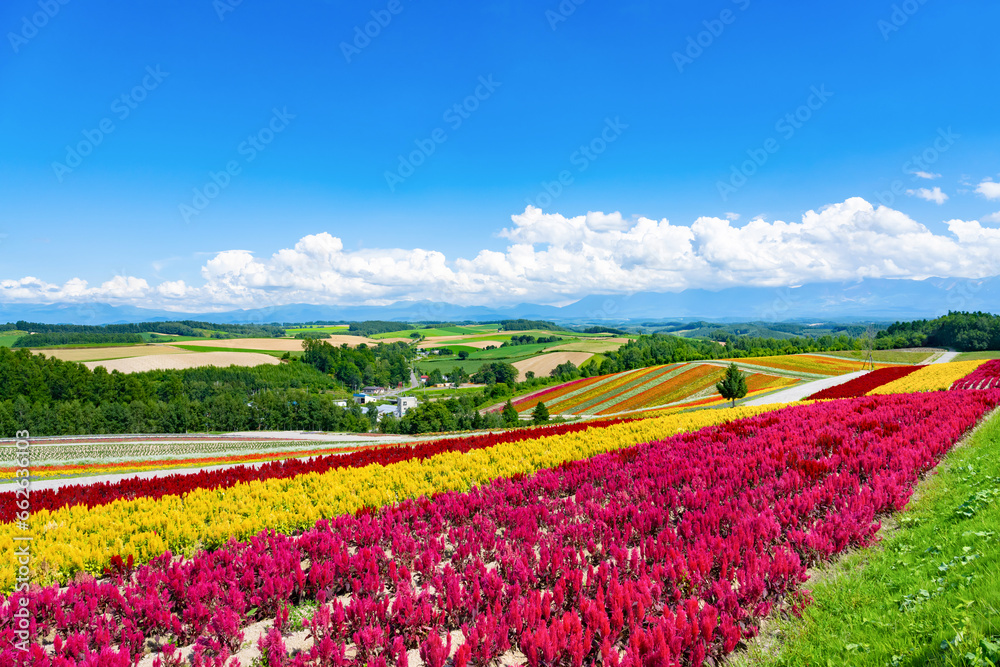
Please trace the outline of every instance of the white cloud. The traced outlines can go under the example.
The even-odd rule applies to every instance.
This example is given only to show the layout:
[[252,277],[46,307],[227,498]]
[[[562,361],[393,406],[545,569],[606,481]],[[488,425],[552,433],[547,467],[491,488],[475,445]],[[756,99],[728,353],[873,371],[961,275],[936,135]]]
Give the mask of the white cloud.
[[910,196],[915,196],[921,199],[933,202],[939,205],[943,204],[949,198],[947,194],[942,191],[940,187],[936,186],[933,189],[921,188],[915,190],[910,189],[905,192]]
[[88,287],[88,282],[79,278],[73,278],[60,285],[45,282],[34,277],[26,277],[19,280],[0,280],[0,302],[5,301],[73,302],[78,301],[133,301],[145,298],[150,291],[149,283],[144,279],[130,276],[116,276],[97,287]]
[[976,278],[996,274],[995,257],[1000,257],[1000,229],[982,226],[978,221],[950,220],[940,235],[901,212],[856,198],[806,212],[799,221],[769,221],[759,216],[739,227],[723,217],[700,217],[689,224],[596,212],[570,217],[530,207],[511,217],[511,224],[497,233],[507,247],[481,250],[473,256],[449,258],[438,250],[417,248],[346,250],[342,241],[326,231],[303,237],[296,244],[265,257],[240,249],[217,252],[203,264],[199,286],[176,280],[162,282],[151,288],[143,278],[118,276],[94,288],[78,278],[57,286],[33,277],[0,281],[0,302],[105,301],[189,311],[240,307],[251,308],[289,303],[383,304],[399,300],[434,300],[459,304],[564,303],[588,294],[677,291],[690,288],[719,289],[734,286],[785,286],[826,281],[850,281],[868,277],[910,279],[934,276]]
[[1000,199],[1000,182],[995,182],[989,179],[986,179],[979,183],[975,191],[989,200],[996,200]]
[[930,180],[936,179],[941,177],[941,174],[924,171],[917,171],[912,174],[919,178]]
[[741,216],[739,213],[731,212],[726,212],[725,215],[726,218],[731,221],[735,221],[739,220]]
[[983,222],[1000,223],[1000,211],[984,216],[983,218]]

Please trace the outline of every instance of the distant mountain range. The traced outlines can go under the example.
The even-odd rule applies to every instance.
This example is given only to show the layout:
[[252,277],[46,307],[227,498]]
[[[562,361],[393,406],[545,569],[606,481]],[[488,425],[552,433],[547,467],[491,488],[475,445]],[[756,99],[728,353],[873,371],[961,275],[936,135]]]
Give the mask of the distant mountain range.
[[951,310],[1000,312],[1000,275],[980,280],[954,279],[899,280],[871,279],[848,283],[818,283],[789,288],[736,287],[717,291],[694,289],[676,293],[641,292],[630,295],[593,295],[561,307],[525,303],[507,307],[464,306],[428,301],[397,302],[386,306],[342,306],[291,304],[277,307],[206,313],[169,311],[96,303],[0,304],[0,322],[28,321],[45,323],[100,324],[187,319],[223,323],[387,320],[410,321],[482,321],[517,318],[542,319],[563,323],[617,324],[694,319],[723,321],[850,320],[906,320],[937,317]]

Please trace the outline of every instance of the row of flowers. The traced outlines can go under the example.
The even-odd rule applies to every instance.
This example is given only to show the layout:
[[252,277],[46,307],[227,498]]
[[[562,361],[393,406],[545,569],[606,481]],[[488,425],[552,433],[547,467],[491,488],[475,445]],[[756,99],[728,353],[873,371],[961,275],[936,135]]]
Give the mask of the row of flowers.
[[[336,443],[311,442],[285,438],[264,440],[240,439],[236,438],[221,440],[216,436],[208,438],[184,435],[161,436],[165,439],[173,438],[174,442],[158,442],[148,440],[149,436],[133,436],[131,440],[127,438],[119,438],[112,441],[103,438],[99,441],[70,439],[56,441],[32,440],[32,457],[34,461],[66,461],[84,459],[128,459],[132,460],[186,454],[217,454],[225,452],[250,452],[286,448],[291,445],[311,444],[316,445],[327,444],[331,446]],[[12,445],[0,447],[0,459],[9,460],[15,454],[16,448]]]
[[842,384],[827,388],[810,395],[806,400],[816,400],[850,398],[860,397],[888,383],[904,378],[920,369],[920,366],[892,366],[877,369]]
[[983,389],[1000,388],[1000,360],[991,360],[982,364],[962,379],[956,381],[951,385],[951,389],[957,389],[976,390]]
[[613,376],[597,376],[588,378],[582,378],[550,387],[530,394],[512,402],[519,413],[531,410],[540,402],[546,401],[550,402],[567,394],[593,385],[594,383],[610,381]]
[[695,394],[713,385],[726,372],[720,367],[707,364],[698,364],[687,368],[684,372],[665,381],[652,386],[641,386],[632,391],[619,393],[614,402],[606,405],[594,406],[602,409],[596,414],[607,414],[671,403]]
[[[176,474],[149,479],[130,478],[114,482],[84,483],[63,486],[57,489],[35,490],[31,495],[32,510],[51,510],[78,505],[96,507],[117,501],[144,498],[154,499],[170,495],[181,495],[197,489],[223,489],[257,480],[281,479],[309,473],[320,473],[339,468],[361,467],[376,464],[386,465],[415,458],[424,458],[448,451],[467,451],[503,443],[573,432],[583,429],[611,425],[621,420],[602,420],[527,429],[520,429],[481,435],[439,439],[411,444],[392,444],[372,445],[336,453],[325,450],[313,451],[311,460],[301,460],[311,454],[287,456],[258,467],[239,465],[229,468]],[[0,522],[11,522],[16,512],[15,492],[0,493]]]
[[[723,360],[727,362],[733,361],[742,366],[757,367],[764,369],[774,369],[788,372],[812,375],[834,376],[859,371],[862,366],[861,362],[844,358],[828,356],[805,354],[783,355],[769,357],[757,357]],[[876,364],[878,368],[885,364]]]
[[916,371],[901,378],[885,384],[870,391],[868,395],[879,395],[918,392],[941,391],[949,389],[955,381],[965,377],[985,363],[982,359],[973,361],[953,362],[920,366]]
[[[330,446],[319,448],[305,448],[254,454],[163,459],[127,461],[115,463],[95,463],[33,466],[31,470],[32,479],[63,478],[74,476],[93,476],[134,473],[152,471],[185,469],[227,465],[254,464],[296,458],[303,458],[327,455],[341,455],[369,448],[385,447],[389,445],[363,445],[359,446]],[[0,480],[11,480],[16,478],[16,469],[0,468]]]
[[[464,490],[497,478],[524,474],[669,435],[775,409],[779,406],[687,413],[594,426],[586,423],[535,430],[526,441],[522,431],[469,438],[440,440],[413,448],[402,446],[303,461],[291,461],[143,481],[112,487],[101,484],[32,493],[33,581],[65,582],[78,572],[101,573],[114,554],[128,554],[141,564],[168,550],[189,555],[201,549],[218,548],[231,538],[244,539],[267,527],[286,534],[310,526],[318,520],[450,490]],[[14,522],[0,524],[0,590],[11,590],[16,567],[13,537],[21,533]],[[4,498],[7,517],[13,517],[13,493]],[[41,499],[57,508],[42,509]]]
[[686,365],[677,367],[667,366],[654,367],[640,371],[633,372],[626,381],[608,387],[606,391],[601,392],[585,401],[578,402],[565,408],[576,414],[595,414],[604,407],[610,404],[616,403],[623,397],[650,387],[674,382],[679,377],[686,375],[692,370],[690,366]]
[[[63,588],[50,586],[30,596],[24,640],[32,642],[28,661],[15,653],[17,610],[5,599],[0,614],[0,664],[13,664],[15,657],[34,667],[135,664],[150,642],[163,648],[165,664],[176,664],[176,646],[195,646],[195,664],[221,665],[243,645],[246,625],[276,616],[275,625],[257,644],[268,666],[403,664],[413,651],[430,667],[492,665],[519,655],[530,665],[584,665],[715,664],[758,631],[760,620],[778,606],[796,612],[809,598],[800,589],[809,567],[844,550],[869,544],[883,515],[904,507],[916,482],[984,413],[1000,404],[1000,390],[869,397],[792,408],[631,447],[516,478],[507,469],[494,483],[322,521],[295,539],[267,531],[182,561],[167,553],[134,570],[120,558],[102,582],[84,577]],[[304,646],[293,657],[282,636],[289,629],[287,604],[318,603]],[[607,440],[609,429],[566,436]]]

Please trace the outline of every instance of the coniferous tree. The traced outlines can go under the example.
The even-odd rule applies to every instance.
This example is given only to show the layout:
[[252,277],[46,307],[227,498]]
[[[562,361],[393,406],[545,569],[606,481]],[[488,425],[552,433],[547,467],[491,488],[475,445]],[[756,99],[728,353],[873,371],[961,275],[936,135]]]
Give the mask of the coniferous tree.
[[735,407],[735,401],[746,396],[747,392],[746,374],[741,371],[735,363],[731,363],[727,369],[725,377],[715,386],[723,398],[732,401],[732,406]]

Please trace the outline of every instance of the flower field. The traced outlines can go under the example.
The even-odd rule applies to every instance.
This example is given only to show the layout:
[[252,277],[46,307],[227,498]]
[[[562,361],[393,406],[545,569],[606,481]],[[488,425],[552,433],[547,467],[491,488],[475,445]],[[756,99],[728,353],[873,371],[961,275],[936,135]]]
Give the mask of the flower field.
[[1000,387],[1000,360],[992,360],[984,363],[971,372],[970,374],[956,381],[952,384],[951,389],[960,389],[973,390],[997,388]]
[[[824,376],[836,376],[858,371],[862,369],[862,363],[848,359],[808,354],[731,359],[722,361],[736,363],[743,369],[751,372],[756,369],[767,370],[778,370],[815,377]],[[876,369],[887,365],[875,363]]]
[[[245,539],[267,528],[287,533],[313,525],[317,520],[453,490],[463,491],[498,478],[527,474],[682,431],[690,431],[738,418],[778,409],[779,405],[688,413],[634,421],[574,424],[466,438],[440,440],[416,447],[390,447],[304,461],[296,460],[148,480],[127,480],[114,484],[79,485],[31,493],[34,567],[33,580],[42,583],[66,581],[78,572],[101,573],[115,555],[131,555],[137,563],[145,563],[167,550],[191,555],[201,549],[216,549],[232,538]],[[14,536],[21,534],[13,520],[17,502],[13,492],[0,495],[5,523],[0,524],[0,590],[10,590],[15,581]]]
[[[726,371],[720,362],[693,362],[651,367],[571,382],[533,395],[513,404],[519,413],[528,413],[540,402],[545,402],[550,414],[577,415],[612,415],[635,410],[642,410],[706,398],[705,393],[715,394],[714,386]],[[751,393],[781,388],[797,383],[800,378],[787,375],[784,370],[758,369],[748,371],[748,388]]]
[[851,380],[845,383],[819,391],[809,396],[806,400],[814,400],[852,398],[863,396],[877,388],[887,384],[904,378],[923,367],[917,366],[889,366],[872,371],[860,377]]
[[[113,460],[122,459],[131,460],[183,455],[225,454],[237,451],[245,453],[262,452],[304,445],[332,447],[339,443],[296,440],[291,438],[272,438],[267,440],[239,438],[200,437],[196,435],[150,437],[142,435],[131,437],[116,436],[112,437],[40,439],[32,440],[33,448],[32,459],[36,462],[87,459]],[[0,459],[7,461],[14,457],[15,447],[9,440],[10,444],[0,444]],[[364,434],[352,434],[355,439]]]
[[[114,463],[57,464],[33,466],[32,477],[39,479],[119,474],[160,470],[166,470],[240,464],[254,464],[287,459],[336,454],[344,454],[372,447],[382,447],[386,445],[363,445],[359,446],[331,447],[277,451],[271,451],[267,453],[221,456],[122,461]],[[0,467],[0,480],[14,480],[16,469],[8,467]]]
[[947,390],[958,380],[967,376],[986,362],[984,359],[971,361],[955,362],[922,366],[916,371],[902,378],[888,383],[869,392],[869,395],[880,395],[900,393],[935,391]]
[[[262,493],[267,480],[234,487],[208,498],[188,493],[183,504],[159,509],[172,522],[197,522],[242,511],[264,522],[241,541],[223,540],[180,561],[164,548],[144,565],[116,558],[101,581],[84,576],[36,590],[29,598],[26,636],[32,666],[132,665],[149,649],[163,647],[163,665],[177,664],[176,647],[189,646],[198,665],[222,665],[241,648],[249,625],[276,618],[257,643],[257,657],[266,665],[406,664],[418,660],[431,667],[504,664],[583,665],[715,664],[758,631],[761,619],[777,608],[794,612],[809,599],[800,589],[809,567],[844,550],[870,543],[883,516],[904,506],[916,482],[969,429],[1000,402],[998,389],[877,396],[779,409],[731,422],[728,418],[751,411],[707,411],[622,423],[394,464],[349,470],[363,482],[337,506],[327,499],[342,488],[314,473],[285,500]],[[71,514],[32,517],[36,526],[57,534],[65,550],[87,546],[62,524],[88,516],[99,524],[90,535],[117,530],[109,516],[129,500],[97,508],[74,507]],[[0,613],[0,665],[15,665],[16,608],[6,598]],[[285,509],[310,522],[296,538],[280,534]],[[301,632],[290,626],[288,605],[312,609]],[[297,639],[298,654],[289,656],[284,633]],[[252,498],[270,498],[268,506],[253,505]],[[196,515],[213,501],[211,517]]]

